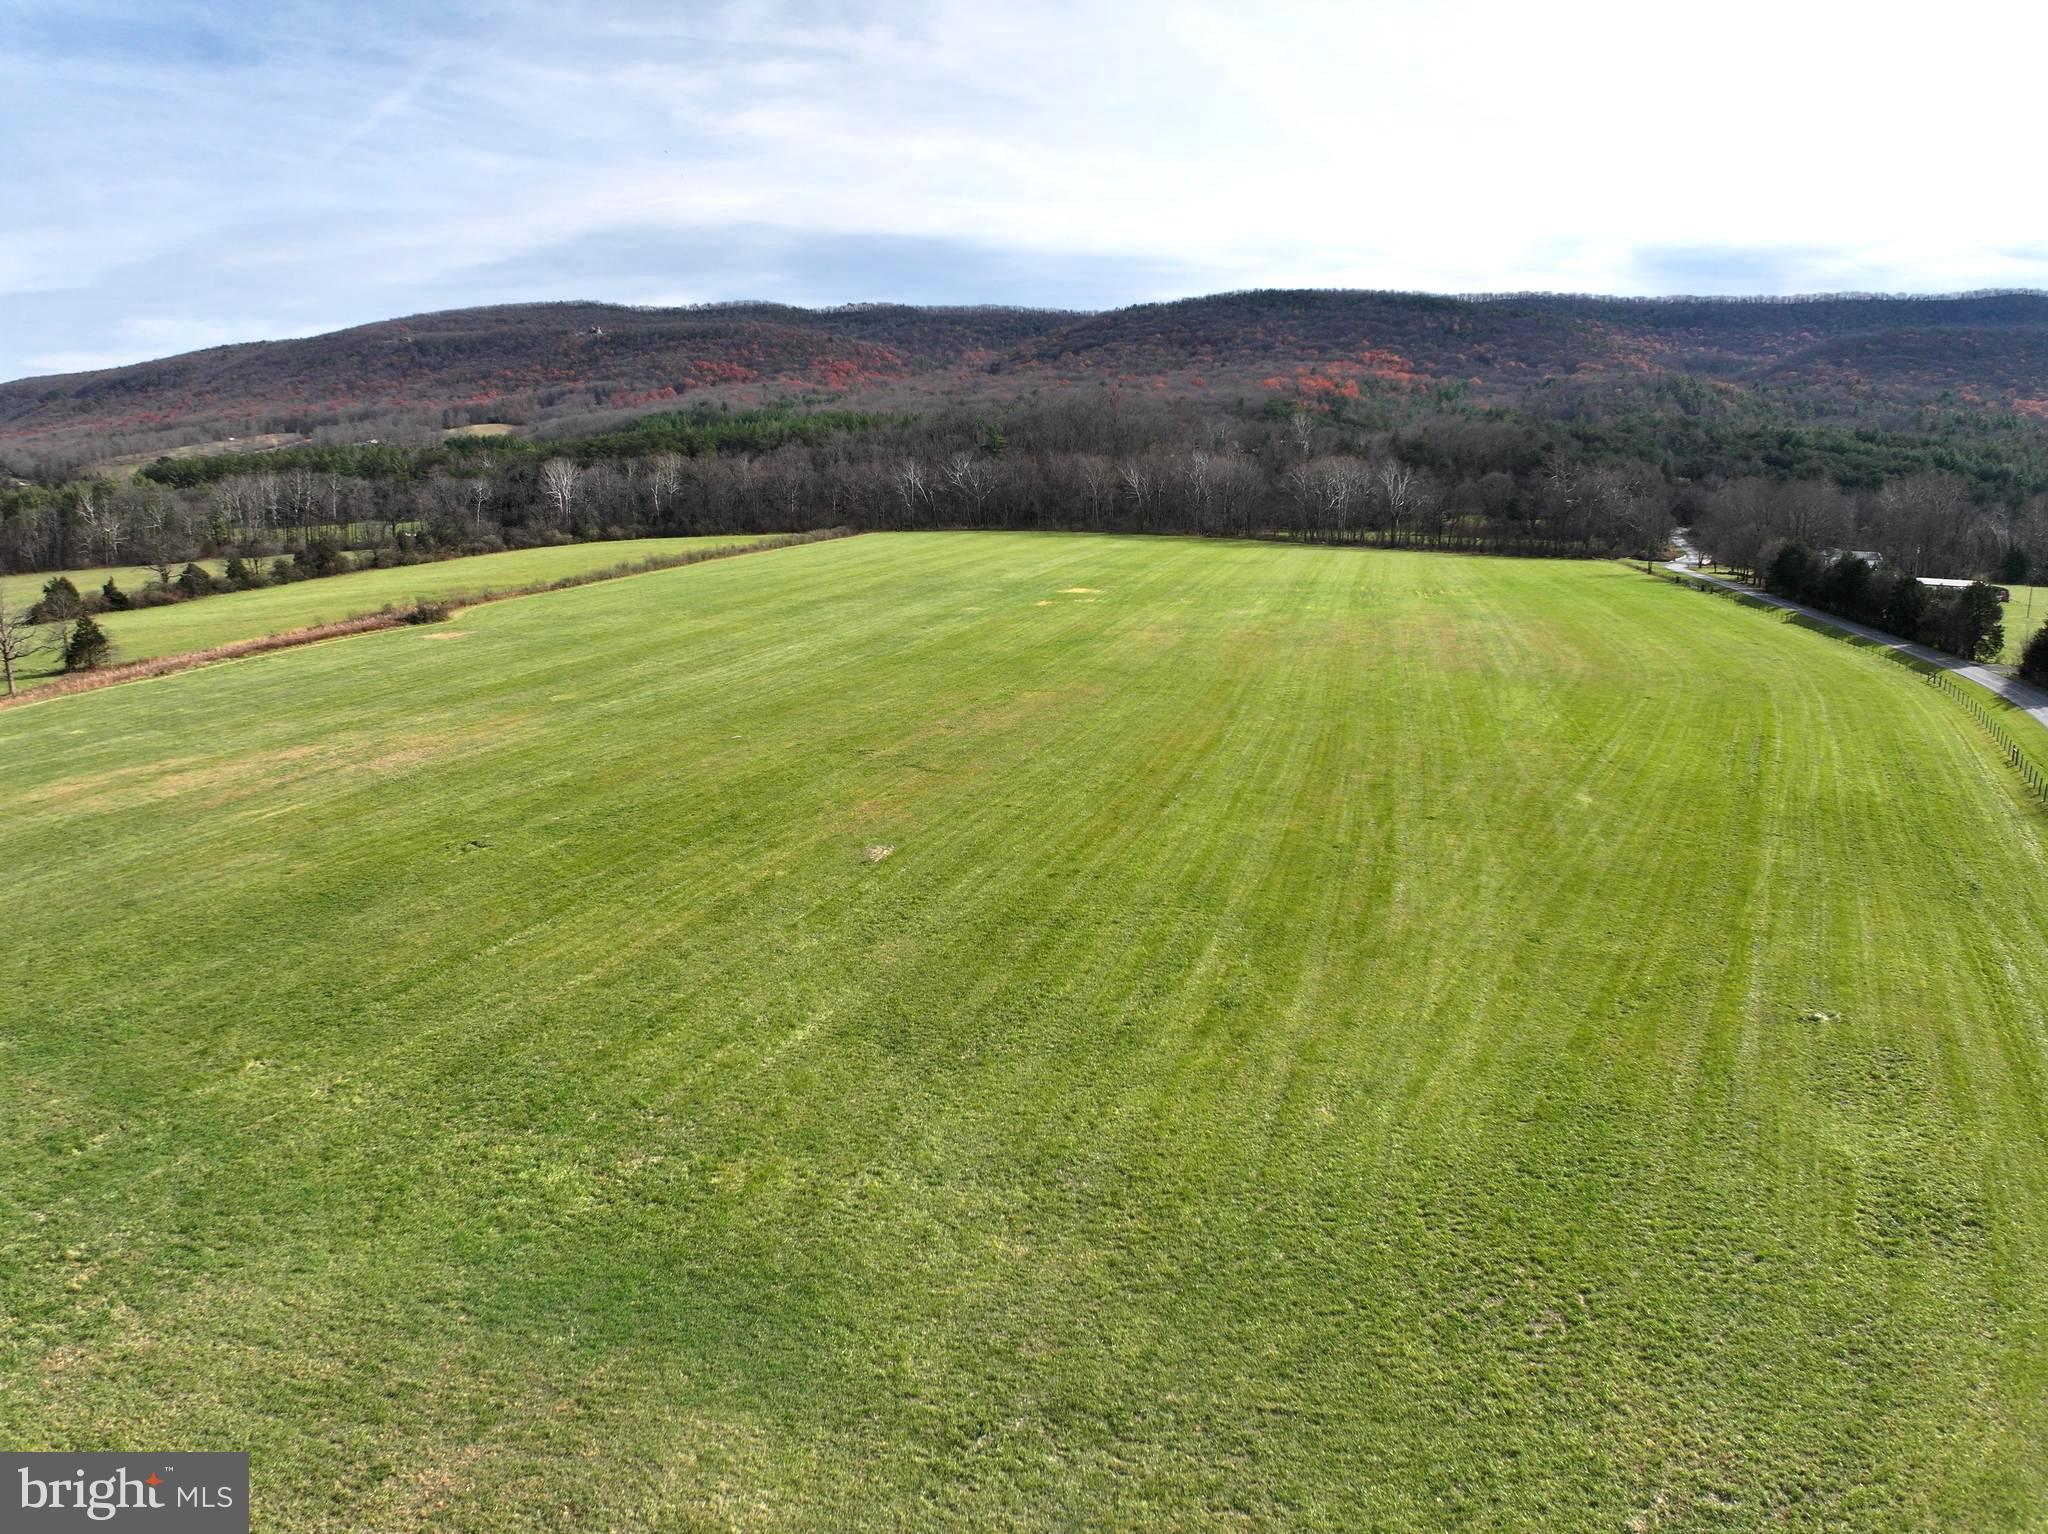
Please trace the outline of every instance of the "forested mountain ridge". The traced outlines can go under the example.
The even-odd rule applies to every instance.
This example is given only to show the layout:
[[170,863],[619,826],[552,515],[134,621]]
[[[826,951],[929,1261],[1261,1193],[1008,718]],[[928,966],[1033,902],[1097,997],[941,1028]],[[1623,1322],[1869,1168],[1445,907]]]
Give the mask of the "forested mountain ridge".
[[592,303],[542,303],[427,313],[302,339],[236,344],[123,367],[0,384],[0,444],[114,436],[123,451],[218,433],[300,432],[351,424],[399,430],[505,419],[523,423],[579,412],[658,407],[709,390],[846,391],[949,369],[983,370],[996,353],[1071,317],[1054,311],[873,305],[821,311],[758,303],[653,310]]
[[1484,403],[1524,405],[1550,391],[1694,380],[1800,418],[1898,426],[1928,407],[2048,418],[2048,294],[1995,292],[1945,297],[1836,296],[1807,299],[1620,299],[1558,295],[1442,295],[1275,289],[1232,293],[1090,314],[1009,308],[867,305],[815,310],[759,302],[659,310],[590,303],[506,305],[411,316],[302,339],[230,345],[131,366],[0,384],[0,457],[18,469],[58,468],[234,436],[278,431],[340,440],[400,436],[495,420],[529,426],[705,401],[753,404],[786,396],[968,400],[1069,383],[1121,381],[1158,389],[1317,397],[1449,388]]
[[2048,295],[2013,292],[1938,298],[1830,297],[1788,300],[1620,299],[1558,295],[1445,296],[1274,290],[1223,295],[1091,315],[1020,345],[998,364],[1001,370],[1142,373],[1178,368],[1261,366],[1310,369],[1337,382],[1365,377],[1459,383],[1509,397],[1538,382],[1581,375],[1679,373],[1786,388],[1813,379],[1840,387],[1845,405],[1858,385],[1901,402],[1931,399],[1947,389],[1975,389],[1984,405],[2048,395]]

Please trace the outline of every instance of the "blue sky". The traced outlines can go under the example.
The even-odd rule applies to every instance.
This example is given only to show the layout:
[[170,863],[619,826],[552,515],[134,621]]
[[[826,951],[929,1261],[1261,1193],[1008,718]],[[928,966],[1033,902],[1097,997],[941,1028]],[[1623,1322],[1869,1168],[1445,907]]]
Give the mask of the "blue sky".
[[1709,10],[1570,0],[1356,0],[1286,4],[796,4],[246,3],[0,0],[0,379],[107,365],[228,341],[302,334],[423,310],[526,299],[1003,302],[1091,308],[1252,285],[1726,292],[2048,286],[2048,209],[2039,200],[2038,60],[2048,53],[2048,8],[1962,1],[1943,8],[1733,0]]

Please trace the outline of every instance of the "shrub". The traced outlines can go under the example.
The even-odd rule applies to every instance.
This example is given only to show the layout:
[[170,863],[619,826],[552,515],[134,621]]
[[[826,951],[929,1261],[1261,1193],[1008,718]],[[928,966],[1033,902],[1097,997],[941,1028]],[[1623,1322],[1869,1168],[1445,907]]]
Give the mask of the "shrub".
[[210,594],[214,587],[213,578],[206,570],[194,563],[188,563],[178,575],[176,585],[189,597],[197,597]]
[[130,605],[137,608],[153,608],[176,604],[184,599],[184,595],[177,587],[153,583],[146,586],[130,599]]
[[56,576],[44,585],[41,599],[26,614],[28,622],[37,623],[66,621],[77,616],[81,610],[80,594],[74,584],[66,577]]
[[131,605],[128,595],[121,591],[114,578],[110,577],[101,588],[101,595],[107,610],[125,610]]
[[318,535],[308,541],[293,557],[293,578],[318,578],[345,572],[350,568],[350,562],[333,540],[324,535]]
[[89,615],[81,615],[76,619],[65,645],[63,655],[65,671],[74,672],[95,670],[105,665],[112,656],[111,641]]
[[448,603],[419,598],[413,606],[401,615],[405,623],[419,625],[444,622],[452,615],[452,609]]
[[2048,623],[2044,625],[2028,642],[2024,650],[2019,667],[2019,673],[2024,679],[2048,687]]

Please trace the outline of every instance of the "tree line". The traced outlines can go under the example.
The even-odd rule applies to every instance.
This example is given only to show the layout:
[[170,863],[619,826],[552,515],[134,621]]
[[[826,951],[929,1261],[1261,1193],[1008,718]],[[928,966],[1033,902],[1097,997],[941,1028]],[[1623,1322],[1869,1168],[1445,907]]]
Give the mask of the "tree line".
[[[1826,481],[1741,478],[1686,498],[1680,512],[1697,547],[1744,578],[1771,591],[1970,659],[1990,660],[2002,653],[2006,612],[1993,587],[2026,585],[2048,557],[2048,508],[2039,496],[2022,501],[1975,495],[1965,476],[1924,470],[1869,491],[1850,491]],[[2032,679],[2048,681],[2048,646],[2037,632],[2026,647]],[[1966,587],[1929,587],[1922,576],[1974,583]]]
[[902,417],[844,413],[721,421],[673,417],[606,436],[551,442],[478,439],[411,450],[381,445],[169,460],[130,482],[94,480],[0,495],[0,566],[15,570],[174,564],[206,557],[278,558],[324,538],[359,549],[482,550],[586,538],[804,530],[846,524],[879,529],[996,527],[1252,536],[1539,555],[1587,556],[1654,549],[1668,526],[1667,486],[1649,464],[1592,460],[1521,426],[1443,421],[1406,432],[1289,402],[1217,409],[1104,395],[1021,402],[998,412],[960,408]]
[[2002,601],[1994,587],[1978,581],[1962,587],[1932,587],[1902,570],[1879,568],[1855,553],[1818,554],[1795,542],[1778,547],[1765,574],[1764,586],[1772,592],[1971,660],[1992,661],[2002,653],[2005,641]]
[[1787,545],[1821,553],[1848,550],[1895,572],[1942,577],[1994,579],[2003,584],[2023,584],[2048,553],[2048,502],[2037,496],[2024,501],[1974,496],[1969,481],[1958,475],[1925,470],[1870,491],[1849,492],[1827,482],[1744,477],[1685,498],[1681,511],[1697,543],[1722,563],[1760,578]]
[[[659,413],[620,430],[567,440],[467,438],[418,446],[358,444],[166,460],[127,483],[101,479],[0,492],[0,567],[21,572],[129,563],[164,568],[214,556],[317,570],[322,544],[408,558],[603,537],[796,531],[844,524],[872,528],[1006,527],[1266,537],[1526,555],[1651,555],[1680,522],[1730,565],[1762,572],[1779,543],[1881,551],[1888,567],[1920,574],[2011,576],[2012,560],[2047,557],[2048,499],[2017,480],[1956,468],[1880,434],[1843,435],[1815,458],[1815,434],[1780,430],[1774,441],[1797,451],[1787,463],[1754,473],[1761,427],[1753,420],[1647,425],[1640,415],[1429,409],[1385,399],[1224,401],[1137,395],[1110,387],[910,415],[787,411]],[[1881,454],[1848,470],[1833,448]]]

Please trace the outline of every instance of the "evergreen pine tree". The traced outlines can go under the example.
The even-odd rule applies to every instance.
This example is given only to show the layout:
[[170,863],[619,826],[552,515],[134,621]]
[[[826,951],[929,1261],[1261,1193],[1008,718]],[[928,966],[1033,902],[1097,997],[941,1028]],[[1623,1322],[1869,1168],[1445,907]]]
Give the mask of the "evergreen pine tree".
[[64,665],[66,670],[74,672],[93,670],[105,665],[111,657],[112,649],[111,641],[90,615],[82,614],[77,617],[64,648]]

